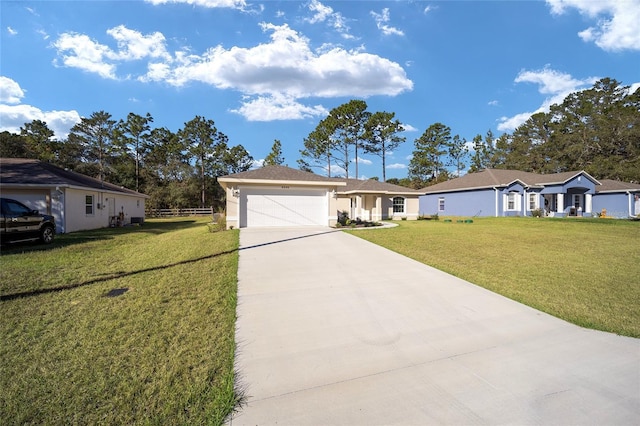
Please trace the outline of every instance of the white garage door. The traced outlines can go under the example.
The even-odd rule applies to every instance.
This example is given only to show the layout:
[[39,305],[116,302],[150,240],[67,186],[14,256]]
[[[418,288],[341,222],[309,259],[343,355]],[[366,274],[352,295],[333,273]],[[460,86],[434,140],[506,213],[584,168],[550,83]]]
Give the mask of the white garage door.
[[243,188],[240,192],[240,227],[273,227],[318,225],[327,227],[328,221],[327,191],[323,189],[293,189],[271,188]]

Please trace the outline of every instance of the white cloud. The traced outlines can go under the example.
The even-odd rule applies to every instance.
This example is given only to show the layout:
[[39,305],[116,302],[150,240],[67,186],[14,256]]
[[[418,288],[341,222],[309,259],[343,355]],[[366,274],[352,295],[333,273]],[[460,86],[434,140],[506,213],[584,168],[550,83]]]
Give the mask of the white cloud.
[[231,8],[235,9],[244,10],[246,6],[245,0],[145,0],[145,1],[154,5],[162,5],[170,3],[187,4],[187,5],[198,6],[208,8]]
[[[332,177],[338,177],[343,176],[343,178],[346,174],[346,173],[345,169],[339,166],[332,164],[330,168]],[[325,172],[327,171],[327,167],[324,167]]]
[[137,31],[126,28],[123,24],[119,26],[108,30],[107,33],[117,41],[119,51],[114,56],[115,59],[126,60],[138,60],[148,57],[168,60],[172,59],[165,47],[165,38],[161,33],[157,32],[148,35],[144,35]]
[[514,81],[517,83],[534,83],[539,85],[538,92],[544,95],[548,95],[544,100],[541,106],[532,112],[525,112],[517,114],[511,117],[500,117],[500,122],[497,127],[499,131],[509,131],[513,130],[525,122],[533,115],[540,112],[548,112],[551,105],[562,103],[566,96],[573,92],[584,89],[588,86],[592,85],[597,81],[598,77],[590,77],[580,80],[573,78],[571,75],[554,70],[547,66],[541,70],[530,71],[522,70],[518,75]]
[[108,79],[118,79],[117,66],[126,61],[148,60],[146,74],[131,76],[143,82],[162,82],[178,87],[194,82],[204,83],[220,89],[233,89],[249,97],[242,106],[234,111],[252,120],[299,119],[327,114],[323,107],[301,105],[300,99],[314,97],[365,97],[377,95],[393,96],[413,89],[413,83],[400,65],[387,59],[367,52],[362,48],[351,50],[324,45],[319,50],[312,50],[308,39],[288,26],[261,23],[263,31],[270,34],[270,41],[251,47],[232,47],[228,49],[218,45],[199,55],[183,49],[168,54],[165,36],[157,32],[145,35],[120,25],[106,32],[117,42],[117,50],[81,34],[64,33],[53,44],[63,65],[94,73]]
[[4,76],[0,76],[0,102],[5,103],[12,104],[18,104],[25,95],[24,92],[17,82],[9,78]]
[[555,15],[561,15],[571,8],[577,9],[580,14],[597,21],[596,25],[579,32],[578,35],[586,42],[594,42],[599,47],[607,51],[640,50],[640,4],[640,0],[546,0],[551,8],[551,13]]
[[13,36],[18,34],[17,30],[14,30],[12,27],[8,26],[7,27],[7,31],[9,34],[9,35]]
[[414,132],[418,131],[418,129],[409,124],[402,124],[405,133],[406,132]]
[[116,71],[118,63],[124,61],[133,61],[148,58],[156,60],[162,60],[170,62],[172,59],[165,46],[165,37],[159,32],[144,35],[137,31],[129,29],[122,25],[106,30],[106,32],[117,42],[117,51],[108,46],[99,43],[82,34],[72,33],[63,33],[52,45],[56,48],[64,66],[77,68],[97,74],[104,78],[117,79]]
[[[113,58],[114,54],[109,47],[100,44],[90,39],[88,36],[75,33],[64,33],[52,44],[58,51],[58,55],[61,56],[63,65],[69,67],[77,68],[100,75],[101,77],[109,79],[116,79],[116,65],[106,62],[108,58]],[[57,65],[57,60],[53,62]]]
[[634,93],[639,89],[640,89],[640,82],[638,82],[630,85],[629,94],[633,94]]
[[35,120],[40,120],[46,122],[48,126],[54,133],[57,138],[62,139],[66,138],[71,127],[80,121],[80,115],[75,111],[43,111],[36,107],[20,103],[24,97],[25,93],[18,83],[11,79],[0,75],[0,131],[8,131],[12,133],[19,133],[21,128],[25,123],[29,123]]
[[405,169],[407,168],[406,164],[399,163],[396,163],[387,165],[386,164],[386,168],[389,169]]
[[147,75],[141,78],[146,81],[163,81],[176,86],[182,86],[193,81],[209,84],[220,89],[233,89],[250,96],[256,96],[234,111],[252,120],[261,120],[301,118],[326,114],[325,108],[303,106],[298,101],[303,98],[314,97],[333,97],[385,95],[393,96],[413,89],[413,84],[399,65],[387,59],[358,50],[345,50],[341,48],[324,46],[318,51],[312,51],[308,39],[285,25],[279,26],[263,22],[262,27],[265,32],[271,32],[271,42],[248,48],[233,47],[229,49],[218,46],[210,49],[201,56],[184,52],[177,54],[173,64],[151,64]]
[[240,108],[231,110],[231,112],[237,113],[243,116],[250,121],[263,121],[286,120],[309,118],[324,116],[328,115],[328,111],[320,105],[312,106],[306,106],[298,102],[294,98],[278,95],[271,96],[260,96],[256,98],[246,98]]
[[306,21],[313,24],[314,23],[324,22],[325,20],[333,14],[333,10],[331,7],[323,5],[323,4],[316,0],[312,0],[309,4],[308,7],[311,12],[314,12],[314,15],[309,18],[305,18],[305,22]]
[[376,22],[377,28],[381,30],[384,35],[396,35],[403,36],[404,32],[394,27],[387,25],[390,20],[390,13],[388,8],[383,8],[381,15],[373,11],[369,12]]
[[303,19],[312,24],[326,22],[337,31],[341,34],[343,38],[350,39],[355,38],[348,33],[350,29],[346,22],[348,22],[341,13],[335,11],[329,6],[323,4],[317,0],[312,0],[308,5],[308,9],[313,12],[313,16]]
[[75,111],[43,111],[36,107],[24,104],[18,105],[10,105],[0,104],[0,115],[2,119],[0,126],[0,131],[8,131],[12,133],[19,133],[21,128],[25,123],[29,123],[35,120],[40,120],[46,122],[48,127],[52,130],[57,138],[62,139],[66,138],[71,127],[80,121],[80,115]]
[[499,105],[499,101],[497,100],[491,100],[493,101],[489,101],[488,104],[490,106],[497,106]]
[[[374,163],[370,160],[362,157],[357,157],[358,163],[364,165],[371,165]],[[355,163],[356,159],[355,157],[350,161],[353,163]]]

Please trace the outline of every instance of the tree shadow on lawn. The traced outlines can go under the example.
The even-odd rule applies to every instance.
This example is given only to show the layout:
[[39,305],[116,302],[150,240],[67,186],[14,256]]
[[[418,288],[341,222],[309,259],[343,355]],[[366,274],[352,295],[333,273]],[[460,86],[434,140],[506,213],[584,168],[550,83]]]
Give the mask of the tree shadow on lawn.
[[94,241],[104,241],[113,239],[115,236],[134,232],[158,235],[165,233],[177,231],[202,225],[195,220],[182,220],[184,221],[160,222],[154,222],[141,226],[129,226],[113,228],[100,228],[95,230],[85,231],[80,231],[57,235],[52,244],[43,244],[38,241],[30,241],[11,243],[2,246],[0,252],[0,256],[14,254],[20,252],[31,252],[46,251],[54,249],[62,248]]
[[336,232],[341,232],[338,230],[332,230],[324,232],[310,234],[248,246],[212,254],[169,264],[141,269],[133,271],[115,273],[78,283],[41,289],[0,295],[0,301],[7,301],[21,298],[28,297],[74,289],[121,278],[136,275],[143,273],[167,269],[182,265],[190,264],[234,253],[239,251],[301,239]]

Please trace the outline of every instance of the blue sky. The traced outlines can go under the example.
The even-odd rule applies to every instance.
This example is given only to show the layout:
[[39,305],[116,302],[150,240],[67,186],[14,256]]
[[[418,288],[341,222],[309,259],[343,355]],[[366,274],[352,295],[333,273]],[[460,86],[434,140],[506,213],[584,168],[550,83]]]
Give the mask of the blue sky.
[[[282,141],[285,164],[295,168],[304,139],[331,109],[352,99],[365,99],[369,111],[391,111],[405,126],[406,143],[387,156],[387,177],[405,177],[414,142],[431,123],[442,122],[467,141],[490,130],[496,137],[515,128],[535,112],[543,111],[572,91],[588,88],[599,78],[610,77],[636,89],[640,84],[640,0],[454,1],[288,1],[211,0],[81,1],[0,1],[1,50],[0,61],[0,130],[18,132],[21,125],[36,119],[45,121],[63,139],[73,124],[99,110],[107,111],[116,119],[125,119],[129,112],[153,115],[155,127],[167,127],[175,132],[197,115],[214,120],[218,129],[228,136],[231,145],[242,144],[258,162],[268,154],[275,139]],[[382,176],[380,157],[362,154],[359,161],[360,178]]]

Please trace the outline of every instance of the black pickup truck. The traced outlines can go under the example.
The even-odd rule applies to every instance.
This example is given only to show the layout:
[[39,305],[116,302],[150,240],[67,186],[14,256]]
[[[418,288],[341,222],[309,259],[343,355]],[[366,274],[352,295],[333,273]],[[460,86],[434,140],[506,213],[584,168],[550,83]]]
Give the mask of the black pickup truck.
[[45,244],[53,242],[55,234],[55,222],[53,216],[39,213],[37,210],[33,210],[18,201],[7,198],[0,198],[0,244],[38,239]]

